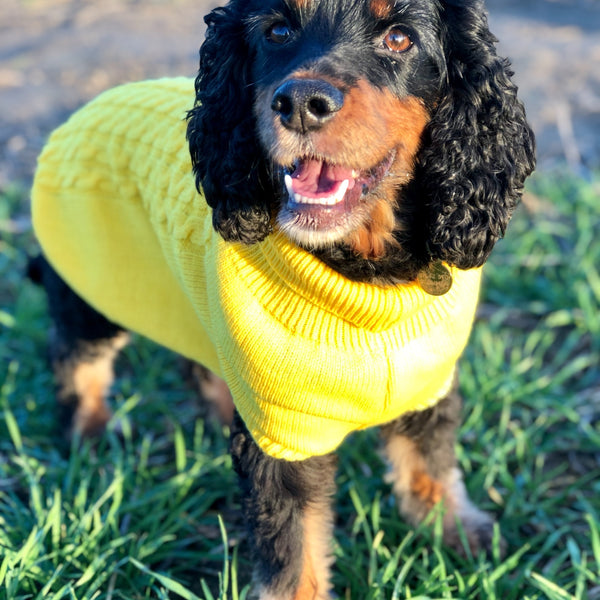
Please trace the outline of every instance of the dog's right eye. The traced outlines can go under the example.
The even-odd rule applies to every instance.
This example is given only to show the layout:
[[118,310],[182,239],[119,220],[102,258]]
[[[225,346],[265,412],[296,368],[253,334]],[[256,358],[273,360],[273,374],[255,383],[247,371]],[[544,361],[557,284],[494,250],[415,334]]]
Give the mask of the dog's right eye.
[[398,53],[402,53],[407,51],[413,46],[413,42],[407,32],[398,27],[392,27],[383,40],[384,47],[393,52]]
[[267,30],[265,34],[266,39],[271,43],[280,45],[286,43],[292,35],[291,29],[287,23],[283,22],[277,22],[270,26]]

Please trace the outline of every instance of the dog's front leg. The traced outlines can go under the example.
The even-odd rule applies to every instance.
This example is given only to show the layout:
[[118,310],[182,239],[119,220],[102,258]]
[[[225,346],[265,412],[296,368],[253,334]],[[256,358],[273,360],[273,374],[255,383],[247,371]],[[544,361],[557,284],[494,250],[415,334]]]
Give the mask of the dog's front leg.
[[310,458],[304,461],[292,462],[272,458],[264,453],[255,443],[237,413],[232,428],[231,448],[234,467],[239,477],[244,515],[248,527],[254,564],[254,575],[257,597],[261,600],[324,600],[329,598],[330,583],[331,545],[333,522],[331,499],[333,493],[336,463],[334,455]]
[[457,526],[457,518],[461,523],[471,550],[474,554],[480,549],[491,551],[494,521],[491,516],[477,508],[469,499],[455,456],[456,431],[460,421],[461,400],[458,394],[451,394],[431,409],[407,414],[382,429],[395,493],[398,497],[401,513],[413,524],[418,524],[437,503],[443,502],[443,541],[464,555],[464,551]]

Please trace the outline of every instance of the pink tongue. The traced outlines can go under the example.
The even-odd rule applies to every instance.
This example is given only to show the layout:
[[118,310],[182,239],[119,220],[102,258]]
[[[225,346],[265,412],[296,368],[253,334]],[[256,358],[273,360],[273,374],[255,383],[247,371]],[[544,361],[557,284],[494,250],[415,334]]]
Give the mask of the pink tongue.
[[329,164],[325,162],[312,159],[305,159],[298,162],[296,169],[292,175],[292,183],[294,192],[304,196],[315,197],[331,195],[337,190],[342,181],[346,179],[353,183],[352,169],[344,167]]

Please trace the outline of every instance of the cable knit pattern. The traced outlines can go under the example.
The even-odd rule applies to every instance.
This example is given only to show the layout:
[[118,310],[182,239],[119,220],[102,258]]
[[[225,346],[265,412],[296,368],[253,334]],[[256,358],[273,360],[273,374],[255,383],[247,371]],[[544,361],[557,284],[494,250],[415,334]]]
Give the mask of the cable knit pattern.
[[34,228],[49,260],[70,285],[95,308],[120,325],[139,332],[207,366],[226,380],[242,417],[259,446],[272,456],[294,461],[333,451],[350,432],[389,421],[406,412],[428,408],[448,392],[457,360],[467,341],[476,307],[481,270],[452,270],[454,284],[446,296],[428,296],[416,283],[385,288],[347,280],[276,232],[258,245],[227,244],[212,231],[210,211],[195,189],[185,135],[185,116],[194,99],[193,81],[182,78],[130,84],[105,93],[77,113],[53,134],[41,156],[33,190]]

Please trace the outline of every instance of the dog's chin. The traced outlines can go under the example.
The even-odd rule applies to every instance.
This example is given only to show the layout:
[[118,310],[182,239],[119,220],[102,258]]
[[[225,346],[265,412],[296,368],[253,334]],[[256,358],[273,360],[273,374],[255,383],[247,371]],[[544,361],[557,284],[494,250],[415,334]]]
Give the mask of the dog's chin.
[[306,157],[296,160],[291,168],[281,168],[281,177],[283,190],[282,200],[277,219],[279,227],[292,241],[305,248],[314,249],[329,247],[342,241],[368,221],[374,204],[377,200],[377,191],[383,181],[388,177],[397,152],[392,151],[378,165],[366,170],[357,170],[350,167],[335,164],[325,159],[314,157]]

